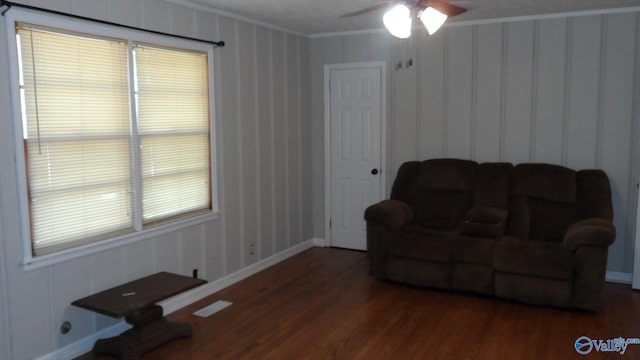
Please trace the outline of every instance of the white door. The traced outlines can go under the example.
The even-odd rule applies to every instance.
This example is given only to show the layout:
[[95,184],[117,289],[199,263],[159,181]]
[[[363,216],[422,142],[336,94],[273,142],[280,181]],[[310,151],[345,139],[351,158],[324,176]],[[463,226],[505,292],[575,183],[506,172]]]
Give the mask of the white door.
[[382,119],[384,112],[383,88],[385,67],[378,62],[377,66],[370,66],[343,68],[327,68],[329,81],[329,140],[330,176],[329,180],[330,186],[330,246],[360,250],[366,250],[366,228],[364,218],[364,211],[366,207],[381,200],[384,194],[382,164],[383,137],[382,133]]

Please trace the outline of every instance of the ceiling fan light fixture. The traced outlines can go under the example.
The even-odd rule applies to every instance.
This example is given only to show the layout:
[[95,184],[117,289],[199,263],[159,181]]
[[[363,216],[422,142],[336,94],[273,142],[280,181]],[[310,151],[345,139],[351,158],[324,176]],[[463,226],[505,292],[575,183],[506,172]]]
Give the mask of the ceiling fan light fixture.
[[428,7],[420,13],[419,16],[420,19],[426,28],[429,34],[430,35],[434,34],[444,23],[447,20],[448,16],[435,9],[432,7]]
[[385,26],[392,35],[398,38],[405,39],[411,36],[411,28],[412,24],[411,13],[410,9],[404,4],[400,4],[395,6],[385,13],[383,17],[383,22]]

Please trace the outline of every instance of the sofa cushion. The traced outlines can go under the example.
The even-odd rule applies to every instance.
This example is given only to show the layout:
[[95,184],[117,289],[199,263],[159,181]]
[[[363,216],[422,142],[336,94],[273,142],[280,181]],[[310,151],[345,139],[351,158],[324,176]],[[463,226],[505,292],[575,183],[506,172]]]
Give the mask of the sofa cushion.
[[575,205],[572,203],[568,203],[548,201],[534,198],[528,198],[527,201],[529,210],[529,229],[528,238],[530,239],[554,242],[562,242],[566,230],[573,221],[575,212]]
[[474,206],[501,208],[508,208],[509,184],[509,176],[513,168],[512,163],[482,163],[478,168],[474,197]]
[[416,161],[410,161],[402,164],[398,170],[397,175],[392,186],[390,198],[402,201],[408,203],[415,199],[417,191],[417,176],[420,162]]
[[500,208],[488,207],[474,207],[467,212],[465,216],[465,221],[476,223],[491,224],[497,224],[506,221],[508,215],[508,211]]
[[408,203],[412,208],[414,212],[415,222],[430,228],[444,230],[457,228],[464,215],[472,204],[472,194],[468,192],[452,191],[446,191],[424,190],[417,193],[416,197]]
[[489,266],[473,264],[457,263],[453,263],[451,275],[453,289],[478,293],[486,295],[493,295],[494,291],[494,275],[493,268]]
[[479,238],[491,238],[496,239],[500,237],[504,234],[505,223],[493,224],[487,224],[468,222],[466,221],[461,224],[460,229],[461,234],[468,236]]
[[410,223],[412,224],[408,224],[399,231],[407,236],[414,235],[425,237],[432,237],[436,238],[443,237],[451,237],[456,235],[459,233],[457,229],[449,230],[441,230],[427,227],[414,223]]
[[466,214],[463,221],[460,225],[460,230],[463,235],[478,237],[498,238],[503,236],[508,216],[508,211],[499,208],[487,207],[473,207]]
[[542,199],[522,196],[513,196],[510,200],[510,204],[507,234],[518,238],[538,240],[553,242],[561,242],[567,229],[573,221],[575,214],[575,204],[571,203],[555,202]]
[[561,166],[546,164],[518,164],[511,173],[511,182],[509,206],[510,217],[507,234],[520,238],[556,242],[561,242],[566,229],[575,218],[577,197],[576,171]]
[[404,232],[393,232],[388,235],[387,242],[388,253],[393,256],[430,262],[447,263],[451,262],[451,258],[453,243],[449,237],[436,237],[422,236],[411,234]]
[[446,230],[457,228],[462,218],[473,202],[473,192],[477,163],[468,160],[446,159],[434,159],[420,162],[414,161],[402,164],[392,187],[391,198],[405,202],[412,208],[415,216],[415,222],[424,226],[435,229]]
[[574,272],[574,257],[572,252],[560,243],[552,243],[548,242],[524,240],[512,237],[502,237],[497,243],[495,247],[494,258],[494,267],[497,271],[509,273],[542,277],[552,279],[572,279]]
[[494,249],[497,240],[489,238],[481,238],[462,236],[455,237],[455,245],[453,255],[453,262],[456,263],[476,264],[483,265],[492,266],[493,263]]
[[512,170],[510,196],[524,196],[538,198],[550,201],[570,203],[575,203],[577,194],[576,183],[576,171],[561,166],[548,164],[519,164]]
[[576,213],[576,219],[596,218],[597,217],[606,219],[612,222],[613,218],[613,211],[611,199],[611,188],[609,180],[606,174],[601,170],[582,170],[577,172],[577,191],[578,195]]
[[420,163],[418,174],[418,190],[444,190],[474,192],[475,181],[478,165],[475,161],[455,159],[435,159],[424,161]]

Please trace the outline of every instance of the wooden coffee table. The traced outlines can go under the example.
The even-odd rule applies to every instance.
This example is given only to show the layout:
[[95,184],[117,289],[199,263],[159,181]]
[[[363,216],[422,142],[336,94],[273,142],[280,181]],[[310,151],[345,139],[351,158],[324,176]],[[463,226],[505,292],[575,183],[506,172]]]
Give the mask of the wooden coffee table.
[[164,272],[160,272],[92,295],[72,302],[72,305],[86,309],[115,318],[123,318],[134,327],[117,336],[96,341],[93,350],[94,354],[106,354],[118,357],[122,359],[137,359],[143,354],[152,350],[161,345],[178,338],[187,338],[192,336],[192,329],[190,324],[171,323],[164,318],[162,308],[155,303],[206,283],[205,280]]

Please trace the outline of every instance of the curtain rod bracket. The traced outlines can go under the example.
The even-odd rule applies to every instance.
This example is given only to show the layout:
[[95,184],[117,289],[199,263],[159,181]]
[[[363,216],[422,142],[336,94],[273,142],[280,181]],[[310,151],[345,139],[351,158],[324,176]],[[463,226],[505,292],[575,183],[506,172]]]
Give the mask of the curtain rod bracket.
[[145,29],[127,25],[81,16],[43,8],[8,1],[4,0],[0,0],[0,9],[7,7],[0,12],[2,16],[14,6],[23,8],[33,10],[69,17],[82,20],[95,22],[107,25],[120,27],[166,36],[174,37],[194,41],[202,42],[211,44],[217,47],[225,47],[225,41],[213,41],[166,33],[158,31]]

